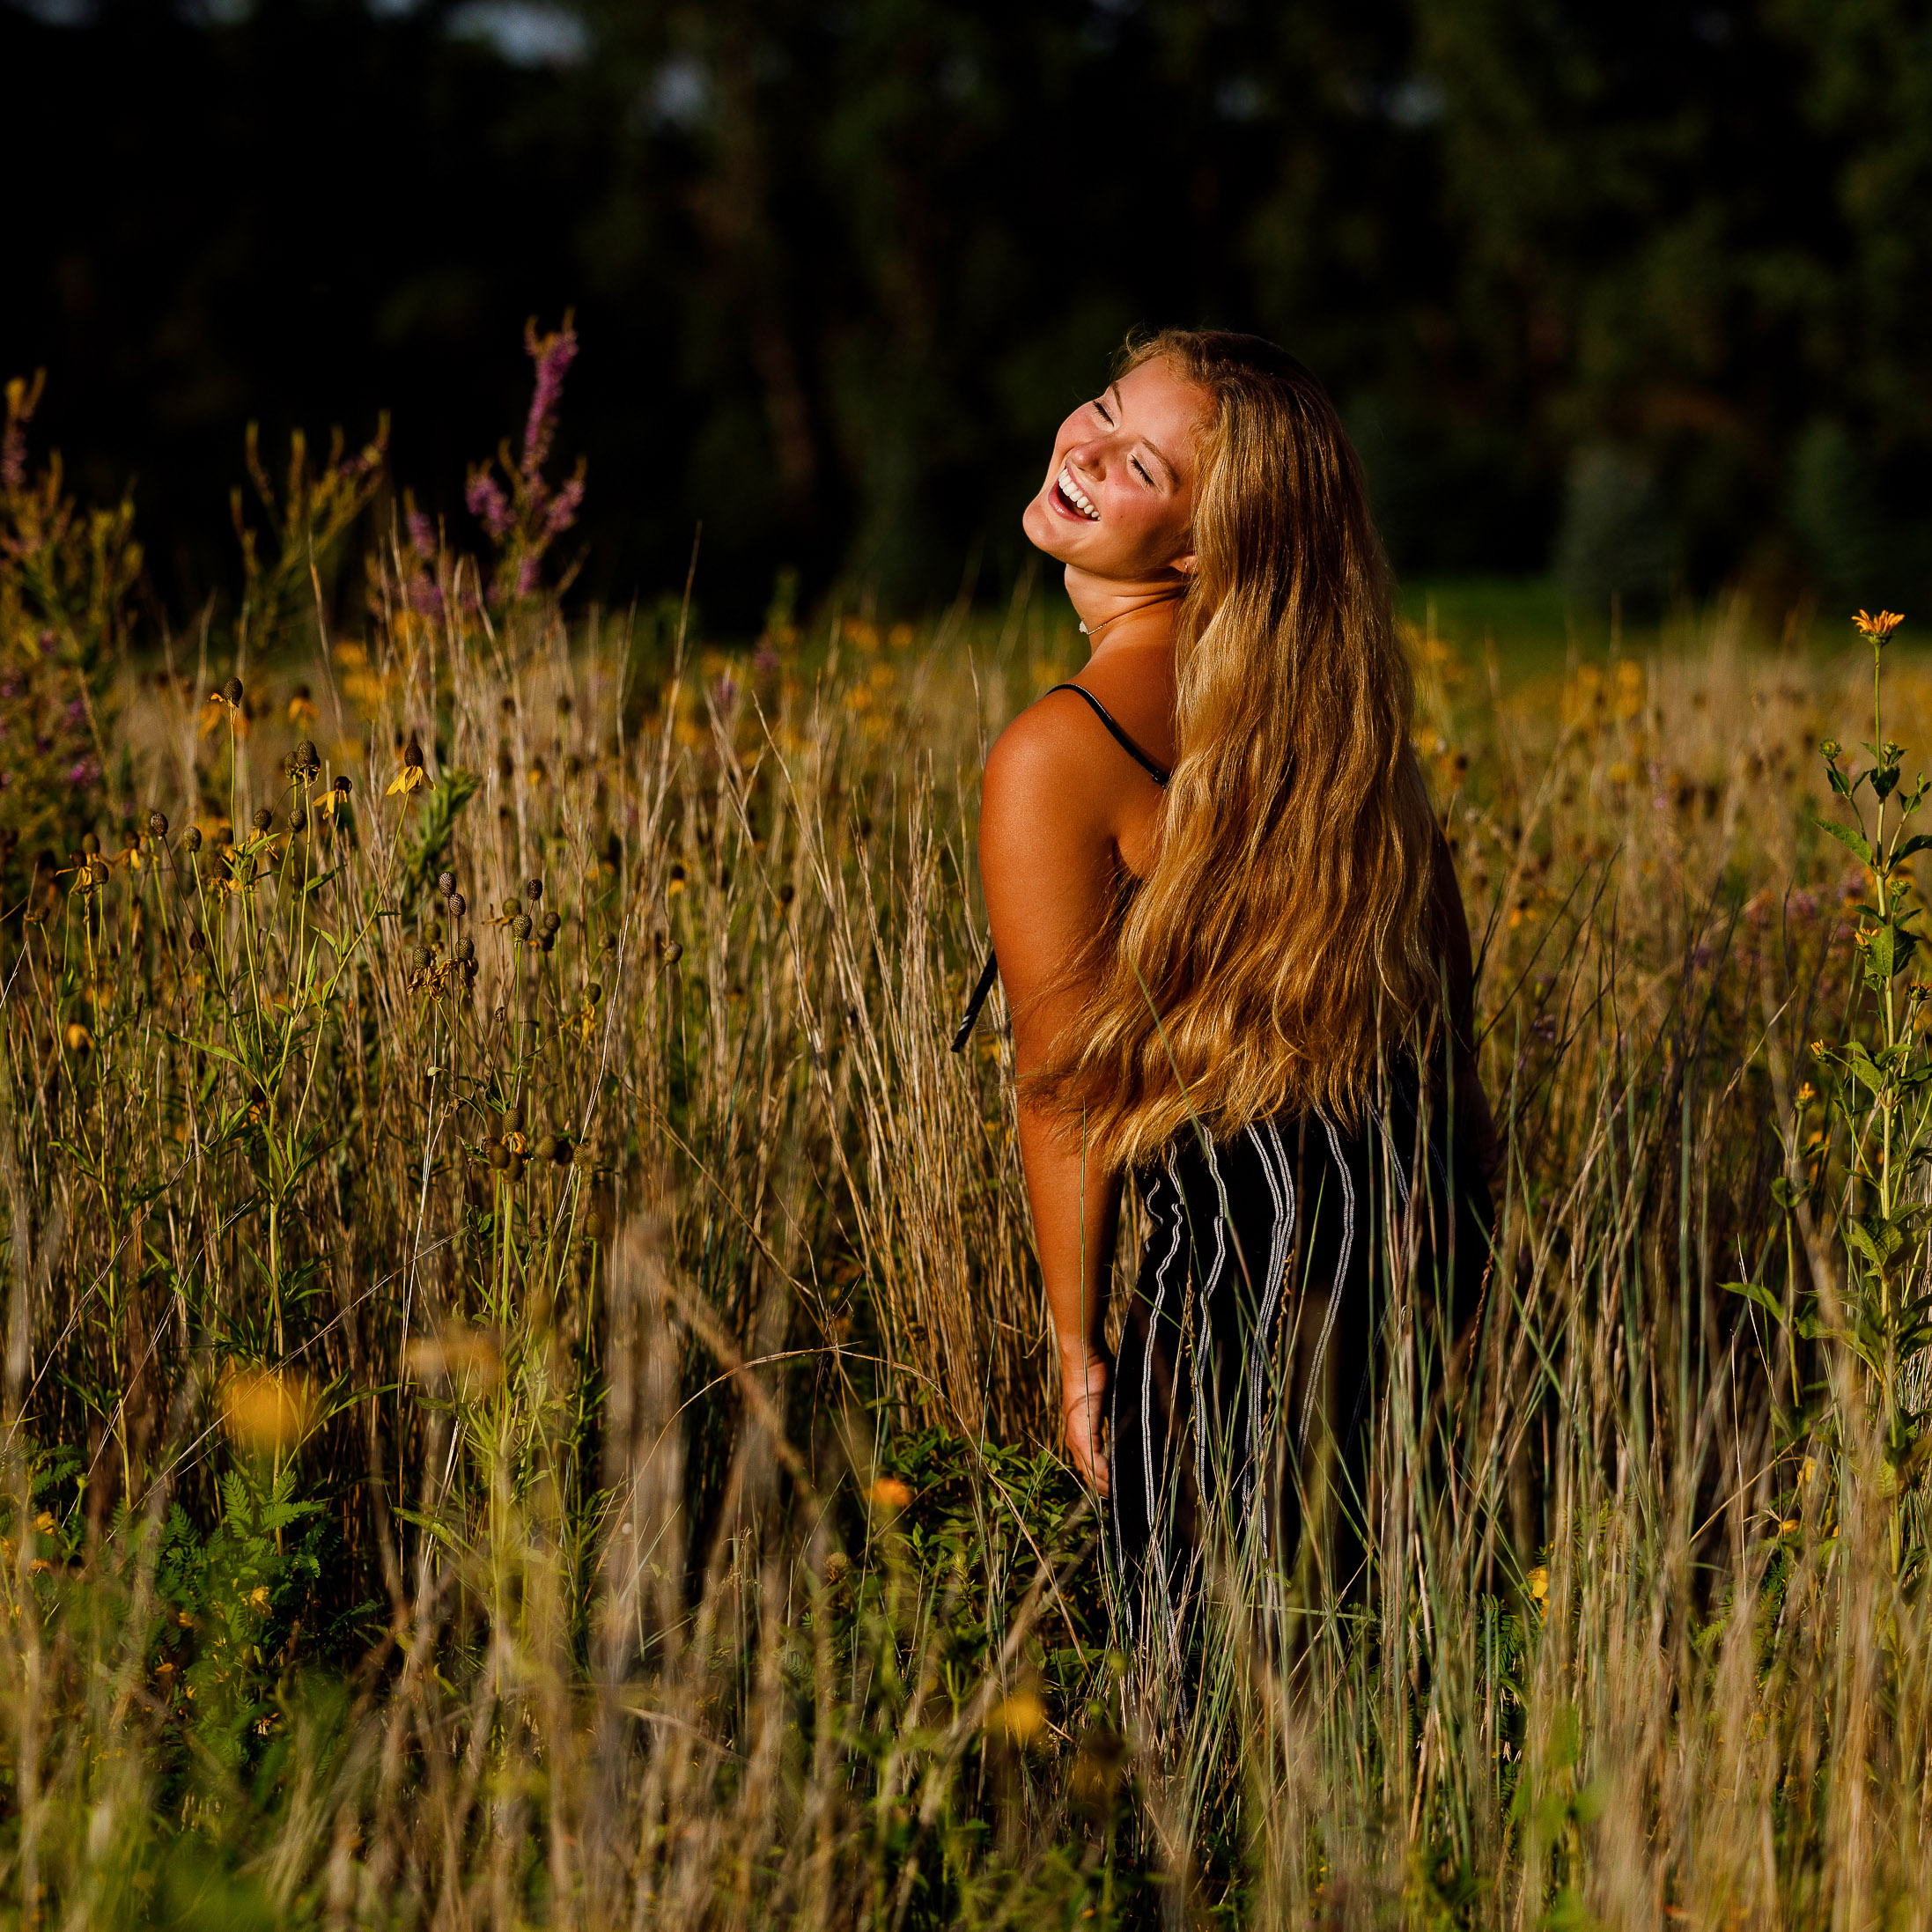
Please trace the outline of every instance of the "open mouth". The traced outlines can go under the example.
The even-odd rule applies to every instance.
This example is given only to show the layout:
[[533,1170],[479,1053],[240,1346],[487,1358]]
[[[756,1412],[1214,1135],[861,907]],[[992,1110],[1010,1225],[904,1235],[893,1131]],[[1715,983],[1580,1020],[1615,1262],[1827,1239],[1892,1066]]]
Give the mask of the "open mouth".
[[1100,520],[1100,512],[1075,478],[1070,466],[1063,463],[1051,492],[1065,512],[1088,520]]

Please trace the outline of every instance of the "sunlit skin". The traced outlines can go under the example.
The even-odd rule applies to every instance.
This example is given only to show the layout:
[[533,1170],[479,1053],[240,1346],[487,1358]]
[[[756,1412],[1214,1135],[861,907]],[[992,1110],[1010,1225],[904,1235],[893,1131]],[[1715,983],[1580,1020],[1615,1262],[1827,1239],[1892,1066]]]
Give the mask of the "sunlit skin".
[[[1074,680],[1095,694],[1139,747],[1164,768],[1174,763],[1176,604],[1195,567],[1190,536],[1197,439],[1210,419],[1211,399],[1159,360],[1144,363],[1061,424],[1042,486],[1021,519],[1028,538],[1065,567],[1066,590],[1093,638],[1090,659]],[[1122,872],[1141,877],[1151,865],[1162,793],[1075,695],[1045,696],[1008,726],[993,748],[984,773],[979,862],[993,942],[1014,1021],[1016,1068],[1024,1077],[1079,1010],[1083,988],[1052,984],[1106,916]],[[1068,1454],[1078,1471],[1104,1495],[1108,1481],[1102,1426],[1110,1365],[1102,1337],[1121,1196],[1119,1174],[1099,1172],[1084,1158],[1076,1131],[1032,1105],[1020,1106],[1020,1141],[1043,1276],[1055,1330]],[[1471,960],[1461,903],[1445,849],[1438,864],[1452,1003],[1466,1003]]]

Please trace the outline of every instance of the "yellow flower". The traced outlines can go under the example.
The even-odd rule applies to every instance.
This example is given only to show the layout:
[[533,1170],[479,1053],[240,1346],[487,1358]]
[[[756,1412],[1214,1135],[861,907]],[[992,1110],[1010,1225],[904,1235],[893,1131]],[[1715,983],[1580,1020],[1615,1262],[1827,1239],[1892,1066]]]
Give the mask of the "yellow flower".
[[1527,1573],[1526,1581],[1532,1598],[1540,1603],[1547,1599],[1549,1592],[1549,1574],[1546,1567],[1537,1566],[1533,1567]]
[[1860,608],[1854,616],[1852,620],[1855,627],[1867,637],[1881,645],[1888,640],[1892,633],[1904,621],[1901,614],[1883,610],[1874,616]]
[[912,1500],[912,1491],[907,1484],[898,1478],[888,1477],[879,1478],[870,1487],[867,1493],[871,1501],[881,1508],[896,1511],[905,1508]]
[[265,1586],[257,1586],[248,1596],[247,1601],[251,1607],[265,1611],[269,1606],[269,1593]]
[[1824,1058],[1827,1051],[1826,1043],[1820,1038],[1810,1043],[1810,1050],[1815,1057]]
[[288,721],[291,726],[299,726],[314,722],[318,715],[317,706],[305,689],[291,698],[287,710]]
[[1807,1105],[1816,1098],[1816,1090],[1808,1081],[1801,1085],[1796,1095],[1796,1102],[1801,1107]]
[[240,1446],[258,1451],[279,1451],[298,1443],[306,1433],[313,1411],[313,1392],[306,1379],[272,1370],[254,1370],[231,1367],[223,1381],[221,1394],[222,1417],[228,1434]]
[[386,789],[385,796],[393,796],[401,793],[405,795],[429,786],[430,783],[425,771],[420,764],[404,766]]
[[985,1727],[989,1733],[1003,1738],[1010,1744],[1023,1745],[1031,1741],[1046,1724],[1046,1713],[1041,1700],[1031,1692],[1020,1692],[1003,1700],[990,1714]]

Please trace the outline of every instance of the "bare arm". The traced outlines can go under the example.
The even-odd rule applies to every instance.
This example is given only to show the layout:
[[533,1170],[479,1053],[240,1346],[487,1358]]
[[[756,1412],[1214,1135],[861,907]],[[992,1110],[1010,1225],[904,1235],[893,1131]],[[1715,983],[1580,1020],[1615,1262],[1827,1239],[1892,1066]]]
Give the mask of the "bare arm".
[[[1058,1032],[1074,1019],[1085,989],[1062,977],[1108,916],[1117,867],[1111,806],[1125,778],[1080,737],[1080,723],[1062,703],[1022,713],[997,742],[984,775],[980,837],[981,875],[1003,984],[1014,1017],[1015,1058],[1021,1077],[1040,1065]],[[1099,1434],[1109,1370],[1103,1333],[1119,1204],[1119,1176],[1100,1170],[1085,1156],[1078,1129],[1022,1101],[1020,1111],[1020,1143],[1044,1286],[1056,1331],[1069,1452],[1078,1469],[1104,1492],[1107,1476]]]

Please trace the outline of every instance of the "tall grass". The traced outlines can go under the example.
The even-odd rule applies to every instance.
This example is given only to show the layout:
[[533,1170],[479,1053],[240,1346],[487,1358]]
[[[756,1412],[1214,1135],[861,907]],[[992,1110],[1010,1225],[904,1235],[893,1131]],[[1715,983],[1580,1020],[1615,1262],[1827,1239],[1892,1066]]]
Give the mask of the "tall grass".
[[[520,564],[484,573],[411,524],[370,561],[368,616],[343,624],[303,557],[363,485],[337,460],[329,488],[291,487],[250,633],[164,643],[117,688],[100,847],[29,874],[4,926],[0,1148],[7,1249],[0,1910],[18,1924],[571,1925],[1098,1922],[1847,1922],[1921,1916],[1932,1640],[1921,1584],[1919,1329],[1860,1339],[1843,1309],[1875,1280],[1899,1309],[1923,1293],[1919,1138],[1903,1133],[1876,1273],[1847,1231],[1872,1219],[1855,1039],[1914,1079],[1920,1002],[1884,1036],[1863,868],[1810,822],[1830,797],[1810,748],[1857,737],[1865,665],[1752,648],[1740,612],[1716,610],[1641,659],[1594,660],[1507,691],[1469,648],[1421,634],[1425,752],[1480,934],[1484,1074],[1509,1141],[1481,1345],[1451,1403],[1427,1401],[1427,1309],[1397,1308],[1371,1456],[1367,1575],[1316,1577],[1285,1641],[1252,1612],[1273,1582],[1222,1551],[1185,1672],[1125,1641],[1092,1509],[1057,1462],[998,1000],[965,1056],[947,1046],[983,944],[973,885],[974,777],[991,734],[1070,662],[1073,638],[1032,601],[994,627],[962,610],[916,631],[844,614],[731,657],[700,646],[679,616],[569,621]],[[1885,729],[1922,743],[1932,682],[1891,666]]]

